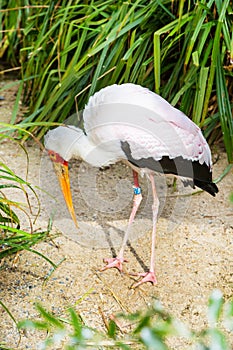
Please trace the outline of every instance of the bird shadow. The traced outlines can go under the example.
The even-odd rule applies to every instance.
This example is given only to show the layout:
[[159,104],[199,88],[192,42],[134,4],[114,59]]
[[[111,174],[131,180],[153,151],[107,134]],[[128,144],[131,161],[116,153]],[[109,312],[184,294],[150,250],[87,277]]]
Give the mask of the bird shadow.
[[[123,241],[123,240],[125,233],[124,231],[109,224],[104,224],[103,226],[102,224],[103,231],[105,235],[105,238],[111,252],[113,258],[117,257],[118,253],[116,248],[115,247],[110,235],[109,232],[109,231],[112,227],[116,233],[117,232],[118,235],[121,240]],[[149,271],[149,267],[146,265],[145,264],[130,241],[129,239],[126,244],[126,245],[131,253],[134,256],[141,267],[145,272]]]

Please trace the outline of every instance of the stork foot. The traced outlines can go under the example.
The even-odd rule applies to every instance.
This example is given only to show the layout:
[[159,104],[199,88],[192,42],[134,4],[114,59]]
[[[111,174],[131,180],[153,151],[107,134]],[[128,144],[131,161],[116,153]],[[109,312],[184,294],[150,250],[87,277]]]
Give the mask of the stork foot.
[[114,258],[107,258],[102,260],[107,264],[107,265],[102,268],[101,271],[105,271],[106,269],[113,268],[117,268],[121,273],[123,270],[123,262],[127,262],[129,261],[123,258],[120,258],[116,257]]
[[154,272],[150,271],[145,273],[140,273],[136,275],[142,277],[142,279],[138,282],[133,285],[132,288],[135,288],[142,284],[147,282],[151,282],[154,286],[155,285],[157,284],[157,280]]

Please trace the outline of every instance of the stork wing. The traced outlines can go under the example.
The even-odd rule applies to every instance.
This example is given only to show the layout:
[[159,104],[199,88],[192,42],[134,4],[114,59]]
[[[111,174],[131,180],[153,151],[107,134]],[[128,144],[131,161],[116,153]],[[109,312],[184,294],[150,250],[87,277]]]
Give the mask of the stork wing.
[[129,144],[133,158],[136,159],[153,157],[155,160],[159,160],[163,157],[166,156],[172,159],[179,157],[194,161],[199,161],[200,165],[206,162],[207,166],[211,166],[211,156],[209,147],[198,126],[193,123],[189,118],[162,98],[146,89],[136,85],[130,84],[118,85],[114,85],[102,90],[93,96],[90,100],[84,111],[84,120],[86,133],[96,146],[102,144],[102,147],[112,147],[112,151],[119,152],[119,159],[121,151],[120,143],[125,141]]

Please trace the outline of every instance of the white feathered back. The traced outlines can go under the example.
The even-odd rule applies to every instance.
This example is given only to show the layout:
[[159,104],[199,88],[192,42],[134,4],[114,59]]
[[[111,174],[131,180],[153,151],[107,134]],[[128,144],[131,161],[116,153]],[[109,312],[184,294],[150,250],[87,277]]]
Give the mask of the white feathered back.
[[111,85],[94,94],[89,100],[84,111],[84,122],[85,130],[88,136],[94,143],[98,144],[114,140],[127,141],[130,145],[132,154],[135,159],[152,157],[158,161],[164,156],[168,156],[172,159],[181,156],[185,159],[196,160],[203,164],[204,162],[211,167],[211,155],[209,147],[201,132],[200,128],[191,121],[187,116],[177,109],[172,106],[160,96],[143,87],[134,84]]

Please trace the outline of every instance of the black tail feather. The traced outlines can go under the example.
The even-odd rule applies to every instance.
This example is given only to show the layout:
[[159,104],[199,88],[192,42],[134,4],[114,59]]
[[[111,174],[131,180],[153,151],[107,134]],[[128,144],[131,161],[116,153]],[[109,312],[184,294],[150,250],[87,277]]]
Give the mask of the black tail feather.
[[191,185],[190,181],[193,181],[194,185],[198,187],[207,192],[213,196],[218,193],[218,189],[216,185],[212,181],[212,176],[211,167],[205,163],[201,163],[197,160],[190,160],[186,159],[181,156],[174,158],[169,158],[169,156],[164,156],[159,160],[157,160],[152,157],[143,158],[137,159],[133,158],[129,143],[126,141],[121,141],[121,147],[127,158],[129,162],[136,166],[140,168],[146,168],[156,172],[167,174],[172,174],[187,178],[187,183]]
[[211,182],[207,182],[195,179],[194,180],[194,185],[198,187],[207,192],[213,196],[215,196],[218,191],[219,191],[218,188],[215,183]]

